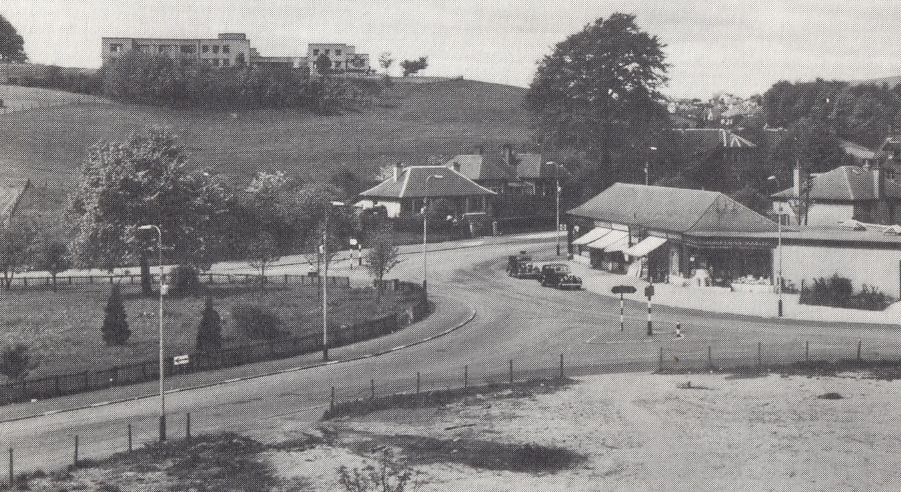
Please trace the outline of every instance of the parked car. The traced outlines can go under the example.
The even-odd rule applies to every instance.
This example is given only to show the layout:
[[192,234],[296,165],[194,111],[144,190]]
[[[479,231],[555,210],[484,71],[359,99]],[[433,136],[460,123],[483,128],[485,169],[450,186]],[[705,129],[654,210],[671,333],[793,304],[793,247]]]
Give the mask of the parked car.
[[541,273],[539,279],[542,286],[548,287],[552,287],[564,290],[580,290],[582,286],[582,279],[572,274],[568,265],[561,263],[545,264],[541,269]]

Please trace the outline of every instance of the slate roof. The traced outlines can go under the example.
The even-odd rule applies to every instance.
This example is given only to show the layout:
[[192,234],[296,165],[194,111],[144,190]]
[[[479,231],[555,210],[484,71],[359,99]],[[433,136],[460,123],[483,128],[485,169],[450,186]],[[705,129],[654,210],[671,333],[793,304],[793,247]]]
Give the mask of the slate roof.
[[703,231],[766,232],[777,231],[779,225],[719,192],[617,183],[584,204],[569,211],[570,215],[598,220],[677,233]]
[[756,148],[757,145],[739,135],[725,129],[709,128],[686,128],[673,130],[683,135],[690,142],[710,147],[739,148]]
[[[856,166],[842,166],[827,172],[812,177],[812,187],[810,191],[810,199],[815,200],[848,201],[863,201],[875,199],[875,187],[874,170]],[[884,180],[885,198],[901,199],[901,187],[894,180]],[[795,198],[793,187],[772,195],[773,198]]]
[[474,181],[497,180],[510,180],[515,178],[515,176],[499,156],[492,155],[472,154],[464,154],[456,156],[448,162],[446,167],[453,168],[454,164],[458,164],[461,174]]
[[[409,166],[402,170],[396,182],[392,176],[373,188],[360,193],[360,197],[385,198],[395,198],[452,197],[494,195],[495,193],[479,185],[460,173],[443,166]],[[441,175],[442,179],[433,179],[426,181],[431,175]]]
[[839,144],[845,153],[859,160],[870,160],[874,159],[876,153],[873,151],[859,144],[846,140],[840,139]]

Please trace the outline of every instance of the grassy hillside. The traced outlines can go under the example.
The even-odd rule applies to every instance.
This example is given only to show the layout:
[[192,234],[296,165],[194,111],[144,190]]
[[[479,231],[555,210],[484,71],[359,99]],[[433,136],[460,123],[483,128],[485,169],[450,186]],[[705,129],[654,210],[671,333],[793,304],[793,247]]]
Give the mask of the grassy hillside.
[[469,149],[476,144],[484,144],[487,148],[527,141],[531,134],[530,117],[522,105],[523,88],[460,80],[439,82],[412,84],[399,81],[389,93],[376,98],[371,108],[357,113],[323,117],[296,110],[256,110],[240,112],[189,111],[155,107],[101,103],[64,105],[24,110],[0,116],[0,167],[7,178],[30,178],[37,183],[51,182],[64,186],[72,180],[88,146],[102,139],[120,141],[152,124],[172,126],[198,167],[207,167],[238,177],[246,177],[260,170],[281,170],[300,177],[322,176],[347,168],[369,178],[380,166],[396,162],[423,163],[432,155],[452,155]]

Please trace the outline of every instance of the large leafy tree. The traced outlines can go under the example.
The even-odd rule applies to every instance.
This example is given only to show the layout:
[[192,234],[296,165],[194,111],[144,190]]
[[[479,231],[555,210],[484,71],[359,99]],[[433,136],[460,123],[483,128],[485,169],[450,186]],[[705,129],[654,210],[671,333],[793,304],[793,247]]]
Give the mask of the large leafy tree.
[[28,57],[24,50],[24,40],[22,36],[18,34],[14,26],[0,14],[0,63],[23,63],[27,61]]
[[136,230],[145,223],[161,227],[165,261],[207,268],[216,253],[222,231],[218,229],[229,193],[219,178],[206,172],[188,169],[186,155],[169,129],[153,128],[141,135],[135,135],[126,143],[101,143],[91,148],[88,157],[81,166],[79,182],[67,209],[73,234],[70,250],[77,266],[110,268],[137,261],[140,265],[144,290],[149,293],[149,255],[156,244],[154,235]]
[[664,44],[655,36],[641,30],[636,24],[634,15],[615,13],[605,19],[600,18],[556,45],[554,51],[540,62],[526,97],[527,106],[539,116],[539,139],[545,147],[562,147],[584,151],[588,158],[600,163],[594,174],[600,187],[612,181],[611,164],[614,153],[630,146],[632,140],[641,134],[654,122],[665,118],[666,111],[662,104],[664,97],[658,90],[667,82]]

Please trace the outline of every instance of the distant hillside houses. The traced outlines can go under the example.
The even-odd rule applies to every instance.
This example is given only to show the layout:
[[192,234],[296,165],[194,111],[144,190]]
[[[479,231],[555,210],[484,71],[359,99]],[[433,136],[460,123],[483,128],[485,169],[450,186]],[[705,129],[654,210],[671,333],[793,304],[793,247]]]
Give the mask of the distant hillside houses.
[[340,75],[365,75],[373,72],[368,54],[356,52],[356,46],[342,43],[309,43],[305,55],[277,56],[263,56],[251,44],[250,40],[245,33],[221,33],[215,38],[158,38],[106,37],[102,38],[102,57],[104,64],[113,63],[125,53],[135,50],[152,55],[173,57],[186,64],[203,64],[217,68],[225,68],[250,65],[260,67],[295,69],[303,68],[314,73],[317,60],[322,56],[326,56],[331,64],[330,73]]

